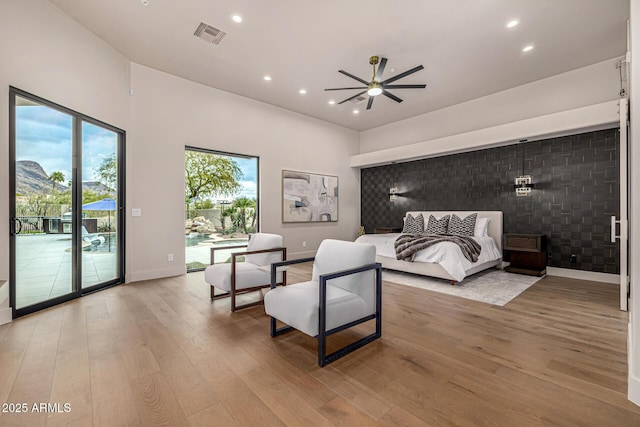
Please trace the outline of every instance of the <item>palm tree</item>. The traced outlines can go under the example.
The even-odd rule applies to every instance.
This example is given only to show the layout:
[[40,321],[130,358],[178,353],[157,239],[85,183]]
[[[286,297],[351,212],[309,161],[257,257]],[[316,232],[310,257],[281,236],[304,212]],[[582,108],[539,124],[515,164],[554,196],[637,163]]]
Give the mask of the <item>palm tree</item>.
[[246,197],[241,197],[232,202],[232,208],[239,211],[239,219],[240,225],[242,229],[245,234],[248,232],[247,227],[247,217],[253,213],[253,217],[252,226],[253,226],[255,219],[255,214],[256,202],[254,199],[250,199]]
[[225,235],[227,231],[226,226],[226,222],[227,218],[230,218],[234,212],[234,211],[233,207],[229,206],[230,207],[221,206],[220,214],[221,218],[220,220],[221,224],[222,232]]
[[52,186],[54,189],[58,187],[60,183],[64,182],[65,178],[63,173],[59,171],[55,171],[47,178],[52,182]]

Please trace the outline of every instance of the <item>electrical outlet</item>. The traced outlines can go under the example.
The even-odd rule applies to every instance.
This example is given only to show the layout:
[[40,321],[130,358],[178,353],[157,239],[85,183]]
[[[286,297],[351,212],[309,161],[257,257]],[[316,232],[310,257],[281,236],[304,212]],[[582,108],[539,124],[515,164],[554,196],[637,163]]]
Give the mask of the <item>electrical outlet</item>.
[[302,242],[302,247],[305,248],[306,248],[307,244],[307,242],[305,241]]
[[173,262],[174,260],[174,255],[175,254],[172,253],[168,254],[167,258],[169,262]]

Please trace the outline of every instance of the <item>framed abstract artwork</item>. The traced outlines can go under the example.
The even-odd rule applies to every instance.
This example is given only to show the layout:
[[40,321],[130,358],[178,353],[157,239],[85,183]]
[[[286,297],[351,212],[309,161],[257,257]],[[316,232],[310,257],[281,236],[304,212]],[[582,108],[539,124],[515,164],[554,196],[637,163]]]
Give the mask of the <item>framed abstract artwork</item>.
[[282,223],[318,222],[338,222],[338,176],[324,175],[302,172],[282,170]]

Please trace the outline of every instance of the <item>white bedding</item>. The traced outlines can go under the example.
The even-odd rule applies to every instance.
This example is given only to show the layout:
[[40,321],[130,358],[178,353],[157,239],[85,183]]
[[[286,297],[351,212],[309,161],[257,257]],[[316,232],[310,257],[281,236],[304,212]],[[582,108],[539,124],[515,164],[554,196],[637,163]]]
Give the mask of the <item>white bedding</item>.
[[[467,271],[475,266],[483,263],[500,259],[502,255],[493,238],[488,236],[482,237],[472,237],[481,245],[481,250],[477,263],[470,262],[463,254],[461,250],[455,243],[449,242],[442,242],[417,252],[414,261],[415,262],[437,263],[445,270],[457,281],[462,281],[467,275]],[[376,255],[378,256],[396,259],[394,244],[400,233],[392,233],[390,234],[367,234],[359,237],[355,242],[373,244],[376,248]]]

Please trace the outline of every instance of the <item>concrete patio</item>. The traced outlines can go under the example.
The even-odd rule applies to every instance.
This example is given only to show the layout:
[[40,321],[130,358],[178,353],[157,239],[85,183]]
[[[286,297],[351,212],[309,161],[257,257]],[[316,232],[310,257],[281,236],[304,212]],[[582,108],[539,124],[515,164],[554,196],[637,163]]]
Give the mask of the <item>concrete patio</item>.
[[[72,284],[71,234],[19,234],[16,239],[16,308],[21,308],[56,297],[70,293]],[[94,250],[83,250],[82,257],[82,284],[84,288],[116,278],[116,251],[108,252],[105,247],[98,251]],[[186,263],[198,262],[206,265],[210,265],[210,253],[213,242],[203,242],[197,245],[185,247],[185,257]],[[225,262],[233,251],[240,251],[244,249],[216,250],[216,262]],[[246,243],[246,239],[232,239],[225,241],[217,240],[216,245],[238,245]]]
[[[16,307],[20,308],[71,292],[72,265],[71,250],[72,243],[70,234],[44,234],[24,235],[16,235]],[[116,277],[116,252],[82,251],[82,284],[84,288],[112,279]]]

